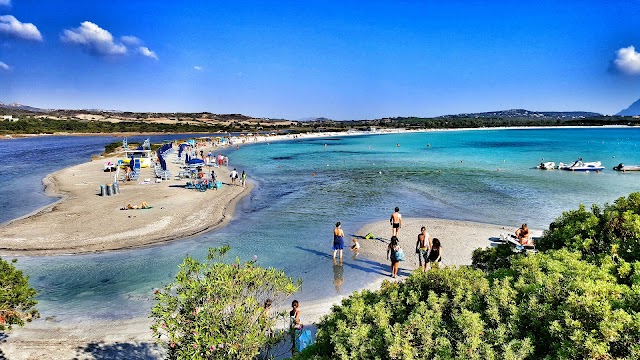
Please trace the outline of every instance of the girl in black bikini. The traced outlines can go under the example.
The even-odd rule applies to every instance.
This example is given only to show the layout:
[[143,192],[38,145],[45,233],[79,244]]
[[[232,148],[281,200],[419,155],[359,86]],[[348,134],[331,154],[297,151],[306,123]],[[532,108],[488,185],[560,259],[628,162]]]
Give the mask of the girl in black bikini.
[[434,238],[433,237],[431,250],[428,258],[429,264],[427,265],[427,269],[430,269],[430,263],[435,262],[441,262],[442,252],[442,247],[440,242],[438,238]]

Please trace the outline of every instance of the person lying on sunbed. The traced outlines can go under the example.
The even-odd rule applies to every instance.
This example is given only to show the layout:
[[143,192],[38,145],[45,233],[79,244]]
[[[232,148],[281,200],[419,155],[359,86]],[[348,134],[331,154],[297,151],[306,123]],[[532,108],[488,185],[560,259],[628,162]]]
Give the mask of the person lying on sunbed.
[[521,245],[533,245],[532,239],[531,239],[529,230],[526,223],[524,223],[520,228],[516,230],[515,235]]

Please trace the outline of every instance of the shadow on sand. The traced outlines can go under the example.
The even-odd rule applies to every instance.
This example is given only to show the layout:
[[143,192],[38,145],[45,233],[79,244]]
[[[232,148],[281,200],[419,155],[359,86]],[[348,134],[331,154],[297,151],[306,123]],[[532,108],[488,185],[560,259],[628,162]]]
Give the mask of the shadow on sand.
[[99,342],[92,342],[83,347],[78,347],[75,360],[93,359],[97,360],[116,359],[124,359],[147,360],[163,359],[165,356],[164,350],[157,344],[141,342],[142,343],[126,343],[118,342],[110,344]]
[[[385,276],[390,276],[391,269],[390,264],[383,264],[379,262],[358,258],[353,260],[356,263],[348,262],[343,262],[343,266],[345,266],[357,270],[369,273],[372,273]],[[300,246],[296,246],[296,248],[316,255],[322,258],[328,259],[328,260],[332,259],[331,254],[321,252],[313,249],[305,248]],[[398,276],[410,276],[411,270],[399,268]],[[359,263],[365,264],[361,266]]]
[[[8,336],[6,333],[2,332],[0,332],[0,343],[5,343]],[[7,359],[4,354],[2,350],[0,348],[0,360],[7,360]]]

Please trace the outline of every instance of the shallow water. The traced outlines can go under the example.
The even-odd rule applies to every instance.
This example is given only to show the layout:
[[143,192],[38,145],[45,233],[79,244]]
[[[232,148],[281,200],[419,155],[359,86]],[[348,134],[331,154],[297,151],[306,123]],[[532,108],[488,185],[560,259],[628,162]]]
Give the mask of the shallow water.
[[[307,139],[261,144],[226,150],[234,167],[248,172],[249,179],[257,184],[254,191],[238,205],[235,219],[224,228],[192,238],[150,248],[91,255],[20,258],[19,265],[31,278],[31,282],[39,291],[39,308],[44,316],[56,315],[60,319],[95,317],[104,318],[124,318],[149,315],[153,289],[170,282],[184,256],[204,257],[208,248],[228,244],[232,246],[232,256],[247,260],[256,254],[261,265],[284,269],[290,276],[303,278],[303,290],[295,296],[303,302],[349,293],[388,271],[387,265],[364,259],[352,260],[348,251],[342,268],[333,266],[330,256],[333,224],[341,220],[347,237],[366,223],[388,219],[393,207],[398,206],[405,217],[433,217],[512,225],[527,222],[531,227],[544,228],[563,211],[576,208],[580,204],[605,203],[640,189],[639,174],[615,172],[609,169],[619,163],[640,164],[640,129],[595,128],[589,129],[501,130],[455,131]],[[68,138],[24,139],[0,142],[1,159],[21,159],[18,164],[0,161],[0,197],[6,219],[22,215],[51,201],[42,195],[40,179],[49,172],[84,161],[114,138]],[[536,170],[531,168],[542,161],[569,162],[579,157],[591,161],[600,160],[608,169],[601,173],[578,173]],[[15,176],[28,170],[34,169],[21,182]],[[57,146],[53,156],[41,148]],[[413,234],[406,234],[408,241],[413,241]]]

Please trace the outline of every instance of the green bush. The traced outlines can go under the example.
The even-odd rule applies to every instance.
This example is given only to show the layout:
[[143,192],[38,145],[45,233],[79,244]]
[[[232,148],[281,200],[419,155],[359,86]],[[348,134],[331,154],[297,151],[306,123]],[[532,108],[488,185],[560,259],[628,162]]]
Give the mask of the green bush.
[[637,305],[638,291],[617,283],[615,277],[605,269],[582,260],[579,253],[561,250],[532,256],[512,257],[509,272],[501,271],[488,276],[482,271],[464,267],[439,269],[426,272],[415,271],[404,283],[384,283],[380,291],[356,293],[337,306],[319,324],[316,344],[297,358],[330,359],[466,359],[587,358],[637,358],[640,354],[640,318]]
[[301,282],[295,283],[281,271],[271,268],[267,269],[255,266],[255,260],[243,263],[238,260],[229,265],[221,261],[230,248],[228,247],[217,249],[211,249],[205,263],[191,258],[186,258],[182,264],[174,282],[155,292],[156,305],[152,309],[153,324],[151,328],[154,335],[167,349],[169,359],[251,359],[257,356],[269,346],[284,338],[284,332],[272,332],[277,316],[271,311],[265,311],[263,304],[266,299],[271,299],[275,307],[300,288]]
[[[28,277],[23,275],[22,271],[16,269],[13,264],[1,259],[0,260],[0,331],[11,330],[13,325],[24,326],[25,321],[29,322],[33,319],[39,317],[39,313],[35,308],[37,302],[34,298],[36,294],[36,290],[31,287],[28,282]],[[15,259],[11,262],[16,263]]]
[[506,244],[501,244],[497,246],[484,249],[480,248],[473,251],[472,258],[472,265],[474,268],[489,272],[504,268],[509,268],[511,263],[511,258],[514,256],[523,254],[518,253],[514,253],[510,245]]
[[608,204],[602,209],[595,205],[588,212],[582,204],[579,209],[563,213],[560,217],[550,224],[549,230],[545,232],[538,245],[540,250],[566,248],[571,250],[580,251],[588,261],[600,262],[610,256],[630,262],[640,261],[640,193],[636,192],[631,194],[627,197],[618,198],[613,204]]

